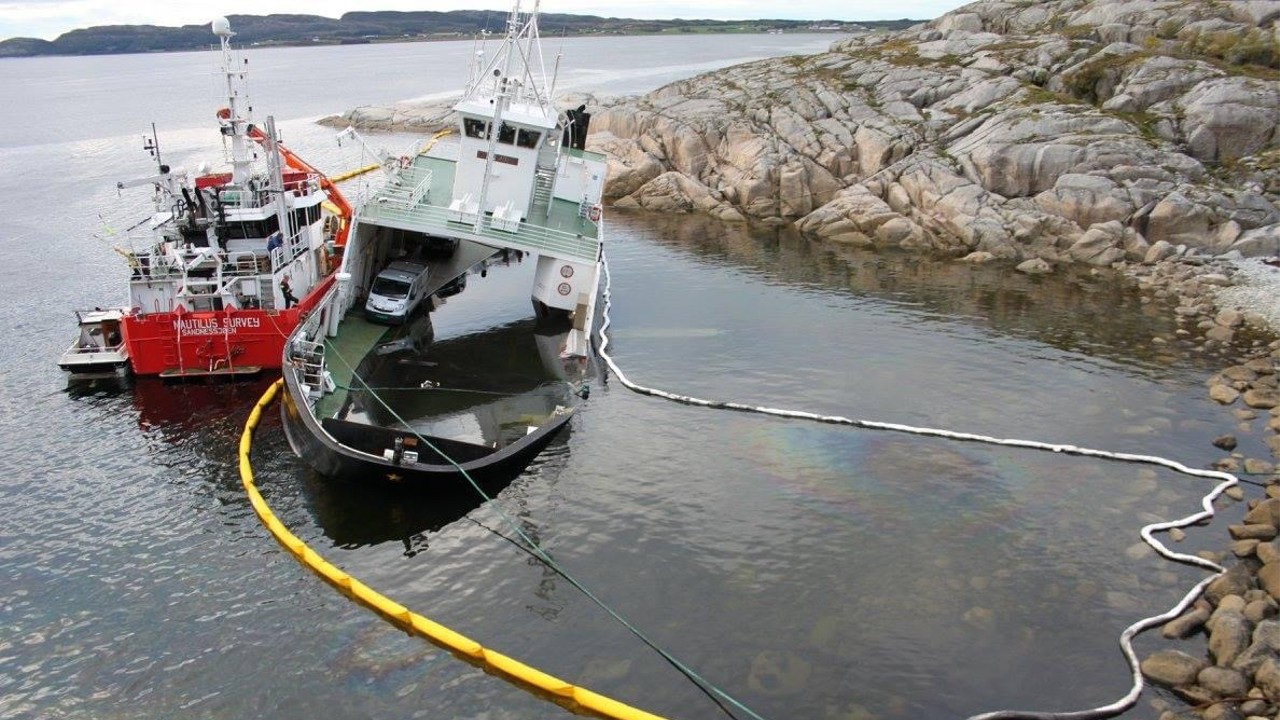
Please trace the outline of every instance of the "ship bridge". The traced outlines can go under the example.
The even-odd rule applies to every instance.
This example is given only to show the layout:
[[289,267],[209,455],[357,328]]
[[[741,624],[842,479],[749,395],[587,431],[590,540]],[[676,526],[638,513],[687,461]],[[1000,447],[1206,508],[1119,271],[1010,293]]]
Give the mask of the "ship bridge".
[[584,149],[590,116],[583,107],[559,113],[551,102],[553,84],[545,81],[538,38],[537,8],[527,17],[520,13],[518,1],[508,21],[508,36],[493,57],[478,51],[463,98],[455,107],[458,117],[455,142],[432,144],[427,151],[382,163],[389,176],[385,184],[359,205],[343,260],[344,293],[349,307],[368,291],[374,278],[389,262],[416,254],[429,265],[428,292],[434,292],[491,255],[506,250],[538,256],[531,297],[540,316],[561,313],[570,317],[573,327],[567,352],[583,356],[587,352],[600,275],[602,198],[607,168],[606,156]]

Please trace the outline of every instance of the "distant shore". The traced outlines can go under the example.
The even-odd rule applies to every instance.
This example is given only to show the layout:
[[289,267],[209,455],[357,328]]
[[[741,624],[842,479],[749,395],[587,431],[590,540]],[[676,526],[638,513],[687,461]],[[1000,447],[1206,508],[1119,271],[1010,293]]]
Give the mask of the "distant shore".
[[[506,14],[495,11],[420,12],[353,12],[336,19],[319,16],[229,15],[239,47],[305,47],[379,43],[466,40],[501,27]],[[541,24],[544,36],[575,37],[819,32],[846,33],[907,28],[923,20],[866,21],[751,20],[735,21],[693,20],[648,20],[542,13]],[[66,32],[53,40],[19,37],[0,40],[0,58],[206,51],[212,42],[208,24],[167,27],[137,25],[93,27]]]

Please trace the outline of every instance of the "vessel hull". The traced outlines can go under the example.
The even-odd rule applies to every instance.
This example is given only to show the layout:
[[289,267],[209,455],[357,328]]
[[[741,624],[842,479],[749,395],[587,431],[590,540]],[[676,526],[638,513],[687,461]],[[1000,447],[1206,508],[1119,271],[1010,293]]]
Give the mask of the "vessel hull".
[[331,275],[322,281],[294,307],[280,310],[240,309],[200,312],[158,312],[144,313],[136,308],[122,320],[122,331],[133,372],[140,376],[178,377],[182,376],[251,374],[261,369],[280,369],[286,340],[296,327],[319,303],[334,281]]
[[458,465],[427,462],[434,452],[427,447],[417,446],[421,462],[395,461],[355,449],[354,445],[377,445],[389,448],[397,436],[408,442],[417,442],[418,438],[411,432],[382,427],[328,420],[324,427],[299,400],[303,393],[293,372],[284,372],[285,385],[281,413],[286,436],[295,453],[322,475],[366,483],[438,492],[475,492],[467,477],[485,489],[500,487],[521,474],[539,454],[567,428],[572,413],[568,412],[554,417],[532,432],[505,447],[493,449],[443,438],[424,437],[456,460]]

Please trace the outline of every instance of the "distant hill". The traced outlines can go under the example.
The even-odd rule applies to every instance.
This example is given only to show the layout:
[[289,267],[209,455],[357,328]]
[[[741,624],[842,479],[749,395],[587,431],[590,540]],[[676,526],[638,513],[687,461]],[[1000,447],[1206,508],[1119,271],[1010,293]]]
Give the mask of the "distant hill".
[[[507,11],[484,10],[441,12],[350,12],[337,19],[311,15],[276,14],[263,16],[231,15],[229,19],[241,46],[339,44],[444,39],[472,36],[481,31],[499,32],[504,28]],[[0,57],[25,57],[49,55],[86,55],[201,50],[215,43],[208,24],[167,27],[148,25],[99,26],[67,32],[52,41],[30,38],[12,38],[0,42]],[[902,29],[918,23],[912,20],[858,22],[775,20],[726,21],[700,20],[644,20],[564,14],[541,14],[540,27],[545,36],[700,33],[833,30]]]

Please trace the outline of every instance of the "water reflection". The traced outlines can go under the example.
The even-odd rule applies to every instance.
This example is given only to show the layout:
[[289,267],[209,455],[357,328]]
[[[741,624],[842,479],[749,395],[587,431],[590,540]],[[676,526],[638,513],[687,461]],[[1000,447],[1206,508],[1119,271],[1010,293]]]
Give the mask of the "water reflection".
[[[480,494],[468,488],[448,493],[435,492],[428,494],[405,489],[350,482],[325,477],[309,471],[303,479],[303,491],[307,508],[323,533],[335,546],[350,549],[390,542],[402,543],[405,557],[412,557],[429,546],[429,535],[465,517],[485,502]],[[504,488],[507,483],[486,489],[492,494]]]
[[1162,345],[1149,342],[1153,336],[1173,337],[1177,325],[1170,304],[1143,299],[1135,285],[1108,273],[1094,274],[1087,269],[1063,266],[1050,278],[1017,273],[1007,262],[978,265],[884,249],[871,250],[807,239],[789,226],[728,225],[704,216],[644,216],[645,241],[693,255],[699,260],[763,275],[768,282],[850,297],[889,301],[910,310],[922,322],[967,322],[1004,334],[1037,341],[1051,347],[1137,365],[1166,366],[1189,359],[1176,344]]
[[135,379],[132,375],[118,374],[114,374],[96,376],[70,375],[66,378],[66,386],[64,391],[70,400],[82,400],[96,398],[118,397],[130,391],[134,387]]
[[429,329],[407,330],[384,341],[360,365],[358,374],[366,385],[352,392],[340,418],[382,426],[409,427],[424,435],[443,437],[490,446],[504,446],[524,435],[528,427],[539,424],[559,406],[570,406],[575,399],[573,390],[591,374],[591,364],[561,357],[568,327],[527,318],[482,332],[471,333],[432,343]]

